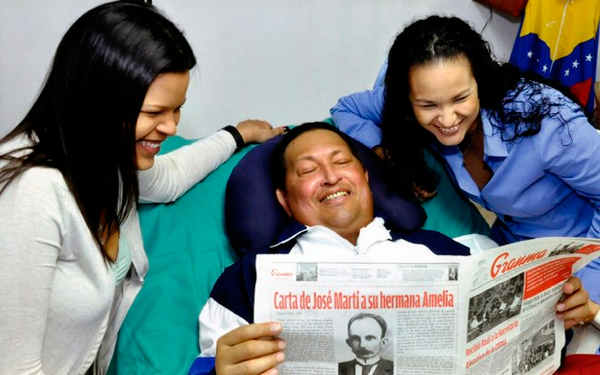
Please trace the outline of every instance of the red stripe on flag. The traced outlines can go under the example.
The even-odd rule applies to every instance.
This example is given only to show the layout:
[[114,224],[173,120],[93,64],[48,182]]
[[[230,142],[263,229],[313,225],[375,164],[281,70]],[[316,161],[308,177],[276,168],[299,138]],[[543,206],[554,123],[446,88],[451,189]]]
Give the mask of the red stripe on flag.
[[585,108],[590,97],[593,82],[591,77],[587,79],[571,86],[570,87],[571,92],[578,98],[580,104]]

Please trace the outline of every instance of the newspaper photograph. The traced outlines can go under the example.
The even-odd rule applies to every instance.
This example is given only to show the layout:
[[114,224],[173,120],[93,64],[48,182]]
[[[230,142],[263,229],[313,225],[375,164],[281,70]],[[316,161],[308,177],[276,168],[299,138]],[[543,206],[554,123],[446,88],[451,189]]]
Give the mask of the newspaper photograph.
[[257,277],[255,307],[255,322],[278,321],[283,325],[282,339],[286,340],[286,361],[278,367],[281,374],[379,375],[384,374],[552,374],[560,366],[560,352],[565,343],[564,324],[556,316],[554,306],[562,296],[562,286],[572,274],[600,255],[600,240],[576,238],[546,238],[527,241],[500,247],[466,257],[404,254],[400,248],[398,253],[383,257],[350,255],[342,257],[295,255],[258,255],[257,260]]

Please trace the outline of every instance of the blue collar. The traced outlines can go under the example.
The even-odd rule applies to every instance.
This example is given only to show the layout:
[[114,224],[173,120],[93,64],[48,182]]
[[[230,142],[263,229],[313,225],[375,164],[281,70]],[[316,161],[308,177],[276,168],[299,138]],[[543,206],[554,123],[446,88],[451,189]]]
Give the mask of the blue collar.
[[502,138],[500,131],[492,126],[490,119],[490,110],[482,110],[480,115],[482,120],[484,137],[484,152],[486,157],[504,158],[508,157],[508,151],[506,143]]

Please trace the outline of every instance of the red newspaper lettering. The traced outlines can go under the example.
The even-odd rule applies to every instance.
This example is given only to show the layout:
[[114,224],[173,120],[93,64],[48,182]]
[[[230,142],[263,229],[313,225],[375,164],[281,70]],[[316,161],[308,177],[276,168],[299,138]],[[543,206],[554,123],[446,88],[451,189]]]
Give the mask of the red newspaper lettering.
[[550,288],[554,285],[564,281],[570,277],[572,266],[579,258],[572,257],[572,258],[557,259],[546,263],[530,270],[525,273],[524,300],[528,299]]
[[547,251],[543,250],[538,252],[525,255],[518,258],[514,258],[508,259],[509,253],[502,253],[493,261],[492,266],[490,271],[492,278],[496,278],[500,274],[510,271],[526,264],[542,258],[546,255]]
[[507,341],[508,340],[504,339],[500,341],[495,343],[495,345],[490,348],[490,353],[492,353],[498,350],[507,345]]
[[443,290],[442,293],[429,293],[425,291],[423,295],[423,302],[422,307],[454,307],[454,295],[448,292],[448,290]]
[[359,297],[360,293],[361,292],[357,291],[349,295],[339,292],[334,293],[334,309],[359,309]]
[[379,308],[379,301],[376,295],[369,295],[368,298],[368,308],[371,309],[375,309]]
[[316,291],[313,295],[313,309],[322,309],[327,310],[332,309],[333,299],[331,295],[331,291],[329,291],[328,294],[322,294],[324,295],[318,294]]
[[308,309],[310,308],[311,300],[311,296],[304,291],[303,291],[300,296],[300,309]]
[[519,326],[519,321],[515,321],[503,328],[500,328],[497,333],[498,337],[500,337],[506,334]]
[[396,308],[410,308],[421,307],[421,299],[420,295],[407,295],[403,294],[397,295],[386,295],[382,292],[380,292],[380,307],[383,308],[395,309]]
[[466,367],[467,369],[469,368],[487,356],[487,354],[485,353],[480,353],[474,359],[467,361]]
[[477,341],[479,342],[475,342],[471,347],[466,349],[466,356],[469,356],[473,354],[480,349],[481,349],[482,345],[481,342]]
[[274,309],[298,309],[298,297],[294,294],[290,292],[287,294],[280,294],[279,292],[275,292],[274,297]]

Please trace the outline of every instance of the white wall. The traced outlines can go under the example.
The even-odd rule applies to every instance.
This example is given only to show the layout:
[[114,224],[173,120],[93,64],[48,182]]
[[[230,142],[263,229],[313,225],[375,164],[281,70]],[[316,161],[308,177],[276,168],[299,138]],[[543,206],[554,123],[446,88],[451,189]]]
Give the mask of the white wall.
[[[470,21],[477,30],[481,30],[490,16],[490,10],[470,0],[182,0],[176,1],[154,0],[154,4],[160,8],[184,30],[198,58],[199,66],[194,73],[178,133],[187,137],[203,137],[223,126],[247,118],[263,118],[276,125],[291,124],[324,119],[329,116],[329,110],[341,95],[370,88],[396,34],[407,23],[416,18],[432,13],[457,15]],[[86,10],[104,1],[90,0],[0,0],[0,136],[12,129],[28,110],[42,83],[56,46],[69,25]],[[483,34],[501,60],[507,60],[519,26],[518,21],[495,12]]]

